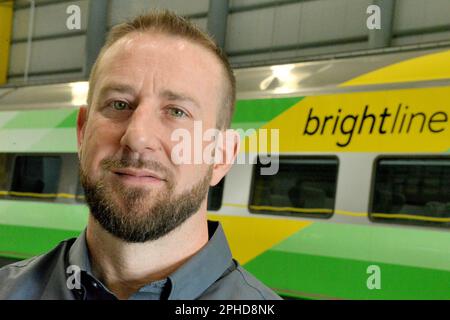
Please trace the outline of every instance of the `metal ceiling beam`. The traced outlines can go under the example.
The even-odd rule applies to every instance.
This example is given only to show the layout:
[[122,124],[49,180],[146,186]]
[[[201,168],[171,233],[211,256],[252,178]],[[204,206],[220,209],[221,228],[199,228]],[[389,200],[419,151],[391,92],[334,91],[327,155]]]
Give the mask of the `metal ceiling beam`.
[[395,0],[374,0],[372,3],[380,8],[380,12],[381,28],[369,30],[369,36],[368,43],[369,49],[388,47],[390,46],[392,38],[395,4]]
[[88,78],[93,65],[100,51],[106,40],[107,24],[108,0],[89,0],[88,23],[86,34],[86,51],[85,62],[83,70],[86,78]]
[[219,46],[223,49],[225,46],[226,35],[228,15],[229,9],[229,0],[209,0],[209,9],[208,14],[207,29],[209,33],[213,36]]

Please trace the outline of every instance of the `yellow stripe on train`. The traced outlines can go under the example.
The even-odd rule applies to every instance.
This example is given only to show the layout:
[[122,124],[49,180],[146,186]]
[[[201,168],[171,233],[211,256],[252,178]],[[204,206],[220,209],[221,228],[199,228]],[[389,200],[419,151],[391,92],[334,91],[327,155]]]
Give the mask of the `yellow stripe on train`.
[[215,220],[220,221],[227,236],[234,258],[238,260],[241,264],[245,264],[256,257],[300,230],[313,223],[310,221],[300,221],[284,219],[277,219],[266,217],[248,217],[225,215],[212,214],[208,213],[208,218]]
[[57,198],[76,199],[74,198],[84,199],[84,196],[65,193],[43,193],[25,192],[9,191],[3,190],[5,191],[0,191],[0,196],[12,196],[19,197],[40,198]]
[[[450,103],[450,87],[436,87],[430,88],[393,90],[376,92],[361,92],[307,97],[262,127],[262,131],[247,137],[245,143],[241,143],[241,151],[252,152],[260,152],[267,150],[274,152],[305,152],[309,151],[340,152],[444,152],[450,150],[450,130],[449,125]],[[261,139],[263,131],[268,138]],[[273,140],[274,133],[278,134],[278,139]]]
[[444,79],[450,79],[450,50],[441,52],[433,53],[399,62],[354,78],[340,85],[342,86],[353,86],[377,84],[422,81]]

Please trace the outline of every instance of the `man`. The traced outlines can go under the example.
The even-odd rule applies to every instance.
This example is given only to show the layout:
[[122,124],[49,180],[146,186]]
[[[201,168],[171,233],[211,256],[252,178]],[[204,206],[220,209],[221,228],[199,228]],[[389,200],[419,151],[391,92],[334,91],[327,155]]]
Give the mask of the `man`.
[[[193,135],[201,122],[202,133],[214,128],[224,132],[229,127],[235,102],[235,80],[227,60],[211,39],[191,23],[172,13],[166,11],[138,17],[113,29],[92,70],[87,107],[80,108],[77,123],[78,152],[80,161],[80,176],[90,210],[87,228],[78,238],[64,241],[49,253],[0,269],[0,298],[19,299],[280,299],[277,295],[254,278],[233,260],[221,226],[218,222],[207,221],[206,213],[208,188],[218,183],[230,169],[232,161],[217,161],[213,163],[186,161],[179,163],[173,151],[179,141],[174,141],[173,133],[180,129]],[[216,139],[211,155],[216,159],[235,159],[239,146],[238,133],[231,133],[232,143],[227,139]],[[202,152],[212,142],[202,141]]]

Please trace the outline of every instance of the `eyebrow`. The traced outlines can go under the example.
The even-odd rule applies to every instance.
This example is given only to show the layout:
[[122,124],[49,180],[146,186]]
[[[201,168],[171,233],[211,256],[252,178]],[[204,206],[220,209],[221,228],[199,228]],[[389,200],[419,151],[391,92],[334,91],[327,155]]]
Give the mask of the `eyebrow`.
[[195,107],[199,108],[200,105],[199,104],[195,99],[187,95],[182,93],[176,92],[169,90],[164,90],[161,94],[161,96],[171,101],[186,101],[192,103]]
[[135,91],[132,86],[131,86],[124,84],[114,83],[110,83],[106,85],[100,90],[100,92],[99,97],[103,97],[107,92],[113,91],[121,93],[126,93],[132,95],[136,94],[135,93]]
[[[124,93],[132,95],[135,95],[136,93],[133,87],[129,85],[125,84],[115,83],[109,83],[104,86],[100,91],[99,97],[101,98],[109,92],[113,91],[115,92]],[[199,108],[200,104],[195,99],[191,97],[186,94],[181,93],[170,90],[163,90],[160,96],[170,101],[186,101],[192,103],[195,107]]]

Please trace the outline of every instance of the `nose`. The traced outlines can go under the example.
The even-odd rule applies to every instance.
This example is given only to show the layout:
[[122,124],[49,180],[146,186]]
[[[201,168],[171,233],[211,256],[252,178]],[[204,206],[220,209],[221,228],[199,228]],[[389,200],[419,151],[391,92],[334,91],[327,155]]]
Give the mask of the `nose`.
[[162,144],[161,135],[163,131],[162,125],[159,116],[155,109],[147,105],[141,104],[135,108],[132,115],[127,124],[126,130],[120,141],[121,145],[134,153],[142,154],[162,150]]

